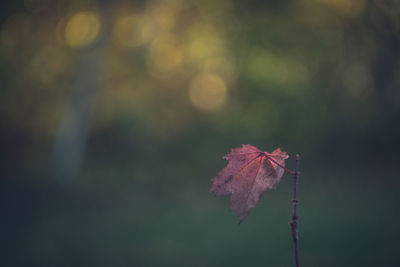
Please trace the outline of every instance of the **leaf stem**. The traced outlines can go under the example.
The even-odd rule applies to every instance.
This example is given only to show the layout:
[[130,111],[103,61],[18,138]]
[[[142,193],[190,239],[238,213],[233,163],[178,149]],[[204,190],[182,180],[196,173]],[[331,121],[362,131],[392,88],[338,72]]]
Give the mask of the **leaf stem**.
[[293,176],[295,175],[295,172],[294,172],[287,168],[281,165],[266,153],[264,152],[262,152],[267,158],[278,166],[285,170],[286,171]]
[[297,214],[298,198],[297,200],[298,193],[298,189],[299,169],[299,165],[300,157],[297,153],[296,158],[296,166],[293,178],[294,178],[294,193],[292,201],[293,206],[293,210],[292,221],[290,222],[291,230],[291,234],[293,239],[295,252],[295,257],[296,267],[299,267],[299,260],[298,241],[299,237],[298,236],[298,229],[297,224],[298,218]]

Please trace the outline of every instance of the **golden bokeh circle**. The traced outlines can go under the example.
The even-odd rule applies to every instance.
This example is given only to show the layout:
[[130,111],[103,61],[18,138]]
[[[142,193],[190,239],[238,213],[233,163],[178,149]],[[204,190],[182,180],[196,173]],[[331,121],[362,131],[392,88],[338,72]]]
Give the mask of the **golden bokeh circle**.
[[68,20],[65,31],[65,38],[66,42],[70,47],[79,48],[87,46],[93,42],[97,37],[100,31],[100,20],[98,16],[95,12],[79,12],[75,14]]
[[203,73],[195,77],[192,81],[189,88],[189,97],[193,105],[198,108],[202,110],[209,111],[216,111],[222,107],[226,100],[227,91],[227,87],[225,81],[219,76],[215,74],[209,73]]

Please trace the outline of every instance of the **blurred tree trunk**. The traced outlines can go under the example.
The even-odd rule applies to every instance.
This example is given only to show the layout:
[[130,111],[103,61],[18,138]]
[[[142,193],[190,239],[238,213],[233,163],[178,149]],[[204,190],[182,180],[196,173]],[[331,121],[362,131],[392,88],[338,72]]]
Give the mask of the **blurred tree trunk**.
[[[79,62],[78,62],[74,79],[72,84],[68,101],[54,144],[52,160],[52,168],[54,177],[62,182],[67,182],[75,179],[82,164],[92,119],[92,115],[98,90],[100,85],[99,80],[101,76],[101,67],[109,42],[112,22],[110,14],[103,14],[102,18],[102,30],[101,35],[95,43],[89,47],[82,49]],[[110,10],[106,5],[102,10]]]

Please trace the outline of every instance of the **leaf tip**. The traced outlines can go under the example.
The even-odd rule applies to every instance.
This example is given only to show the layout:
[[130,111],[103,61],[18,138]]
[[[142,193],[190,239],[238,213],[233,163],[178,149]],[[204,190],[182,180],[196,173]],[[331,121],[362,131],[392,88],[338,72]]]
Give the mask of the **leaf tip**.
[[239,218],[239,222],[238,223],[240,226],[247,217],[248,217],[249,213],[245,214],[247,215],[243,215],[243,214],[239,216],[238,215]]

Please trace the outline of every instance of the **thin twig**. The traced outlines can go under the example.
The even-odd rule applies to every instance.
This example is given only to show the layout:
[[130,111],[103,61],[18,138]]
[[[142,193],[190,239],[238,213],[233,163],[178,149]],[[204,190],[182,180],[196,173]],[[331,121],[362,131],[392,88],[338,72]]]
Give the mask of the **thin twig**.
[[297,200],[298,192],[298,187],[299,169],[299,165],[300,157],[297,153],[296,158],[296,166],[294,174],[294,193],[292,201],[293,205],[293,210],[292,221],[290,222],[291,230],[291,234],[293,239],[295,252],[295,257],[296,267],[299,267],[299,261],[298,240],[298,232],[297,223],[298,219],[297,212],[298,198]]

